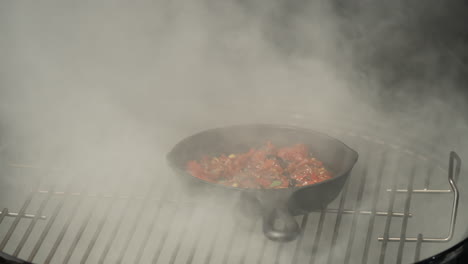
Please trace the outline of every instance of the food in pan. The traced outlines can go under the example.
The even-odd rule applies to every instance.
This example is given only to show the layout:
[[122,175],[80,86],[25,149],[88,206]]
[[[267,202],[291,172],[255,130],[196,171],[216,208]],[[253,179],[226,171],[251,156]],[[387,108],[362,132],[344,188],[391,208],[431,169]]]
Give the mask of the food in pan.
[[210,182],[240,188],[273,189],[304,186],[314,184],[332,178],[332,174],[323,166],[322,162],[310,155],[307,146],[303,144],[298,144],[291,146],[279,148],[275,146],[270,142],[269,142],[258,148],[252,148],[249,152],[225,155],[225,154],[215,157],[204,156],[200,160],[196,161],[192,160],[187,163],[187,171],[195,177]]

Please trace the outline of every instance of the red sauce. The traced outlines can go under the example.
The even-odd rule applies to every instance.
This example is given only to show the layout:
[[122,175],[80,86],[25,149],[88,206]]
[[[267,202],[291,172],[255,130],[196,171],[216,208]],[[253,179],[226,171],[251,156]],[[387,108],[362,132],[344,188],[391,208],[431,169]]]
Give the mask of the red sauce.
[[227,156],[223,154],[217,157],[203,157],[198,161],[189,161],[187,164],[187,171],[196,177],[209,182],[235,187],[244,188],[275,189],[311,185],[332,178],[332,174],[323,166],[322,162],[311,156],[306,145],[302,144],[298,144],[288,147],[278,148],[270,142],[257,149],[253,148],[246,153],[232,154]]

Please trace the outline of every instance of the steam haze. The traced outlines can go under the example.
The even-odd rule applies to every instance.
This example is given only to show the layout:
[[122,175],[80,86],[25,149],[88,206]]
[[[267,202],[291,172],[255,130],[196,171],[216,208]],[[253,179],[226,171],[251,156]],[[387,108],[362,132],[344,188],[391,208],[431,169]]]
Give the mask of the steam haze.
[[[468,160],[466,91],[466,50],[457,36],[464,33],[463,4],[453,1],[442,7],[435,1],[419,1],[424,8],[400,1],[393,1],[380,5],[359,1],[353,4],[342,1],[311,1],[253,0],[222,1],[161,0],[149,1],[3,1],[0,5],[0,139],[6,145],[13,145],[20,156],[45,166],[77,168],[102,172],[102,182],[127,173],[149,177],[148,171],[165,171],[164,156],[177,141],[193,132],[220,125],[251,122],[301,123],[295,117],[311,117],[315,120],[360,125],[382,126],[389,136],[398,137],[400,132],[431,144],[439,144],[440,152],[448,155],[448,151],[455,149],[463,159]],[[314,127],[306,120],[307,126]]]

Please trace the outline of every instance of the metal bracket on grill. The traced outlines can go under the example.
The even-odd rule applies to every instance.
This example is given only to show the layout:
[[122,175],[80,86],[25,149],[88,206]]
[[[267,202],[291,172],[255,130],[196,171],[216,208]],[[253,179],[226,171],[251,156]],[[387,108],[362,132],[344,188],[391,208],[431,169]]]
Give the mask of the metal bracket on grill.
[[[448,176],[448,180],[451,190],[430,190],[426,188],[424,189],[414,189],[410,188],[406,189],[396,189],[395,192],[400,193],[453,193],[454,198],[453,199],[451,217],[449,229],[447,236],[442,238],[430,238],[432,237],[421,238],[421,235],[417,237],[405,237],[403,241],[410,242],[418,242],[418,244],[422,242],[430,242],[437,243],[446,242],[450,241],[453,237],[457,214],[458,208],[459,196],[459,192],[456,183],[460,174],[461,160],[456,152],[452,151],[450,154],[449,163]],[[402,240],[404,238],[396,237],[379,237],[378,240],[381,241],[386,241],[397,242]],[[392,192],[392,189],[386,190]]]

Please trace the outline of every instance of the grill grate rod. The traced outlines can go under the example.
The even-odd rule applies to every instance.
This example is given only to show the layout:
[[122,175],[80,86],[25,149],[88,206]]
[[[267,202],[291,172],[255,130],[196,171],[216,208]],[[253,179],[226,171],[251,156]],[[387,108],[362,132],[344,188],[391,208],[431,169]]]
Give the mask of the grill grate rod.
[[[110,201],[109,202],[105,208],[105,210],[98,223],[98,225],[86,249],[81,258],[80,263],[82,264],[86,263],[87,260],[99,236],[102,231],[103,227],[106,222],[108,218],[112,208],[117,199],[115,199],[118,195],[118,191],[116,191],[113,196],[114,198]],[[94,210],[95,205],[96,207],[97,201],[93,206],[92,210]],[[97,197],[101,198],[103,194],[101,194]]]
[[219,234],[220,234],[222,228],[222,224],[221,223],[225,221],[217,221],[216,231],[215,232],[210,242],[210,244],[209,249],[204,261],[205,264],[209,264],[211,260],[214,246],[215,246],[219,238]]
[[338,236],[338,232],[341,224],[342,216],[342,212],[346,198],[350,180],[349,182],[347,180],[343,190],[342,191],[340,199],[338,213],[335,221],[335,225],[333,231],[332,239],[330,248],[328,256],[328,263],[333,263],[334,250]]
[[247,240],[246,240],[242,251],[241,258],[239,262],[240,264],[244,264],[246,259],[247,251],[251,242],[253,236],[255,232],[256,220],[253,220],[248,230],[248,235]]
[[280,243],[278,246],[276,253],[275,260],[275,264],[280,264],[279,260],[284,249],[284,243]]
[[44,263],[46,264],[50,263],[54,256],[56,252],[56,251],[64,237],[72,221],[75,217],[75,215],[78,210],[77,210],[82,203],[84,196],[81,196],[79,200],[77,201],[73,207],[72,211],[67,220],[55,242]]
[[[267,238],[263,238],[263,239],[260,250],[259,251],[260,253],[257,259],[256,263],[262,263],[262,259],[264,258],[266,247],[269,240]],[[207,264],[209,263],[204,263]]]
[[305,229],[307,225],[308,219],[309,214],[304,214],[306,215],[303,215],[300,228],[301,230],[301,232],[298,238],[294,253],[293,258],[291,263],[294,264],[296,264],[298,260],[299,252],[299,251],[302,246],[304,235]]
[[95,202],[93,202],[91,207],[88,212],[83,223],[81,225],[67,253],[63,262],[64,263],[68,263],[71,257],[85,230],[93,214],[98,203],[96,200]]
[[233,227],[229,236],[229,239],[226,248],[223,258],[222,262],[223,264],[227,264],[228,262],[229,257],[233,243],[237,233],[238,233],[239,226],[237,222],[235,222]]
[[19,216],[23,215],[25,211],[29,205],[34,195],[34,191],[32,192],[31,192],[23,204],[18,214],[18,217],[16,217],[14,221],[10,227],[4,238],[0,244],[0,251],[3,251],[4,248],[8,242],[16,228],[18,224],[21,219]]
[[[351,224],[351,228],[349,237],[346,251],[344,261],[345,264],[348,264],[350,260],[352,247],[354,240],[357,225],[359,216],[356,212],[355,214],[354,212]],[[357,199],[354,208],[356,211],[361,205],[361,203],[366,183],[369,168],[370,167],[366,166],[363,171],[363,172],[359,186],[360,186],[358,192]],[[391,215],[391,212],[389,212],[388,215]]]
[[[195,237],[194,241],[192,244],[189,255],[187,259],[186,264],[188,264],[192,263],[194,256],[199,244],[198,242],[201,236],[203,229],[204,228],[198,228]],[[203,221],[206,219],[206,215],[205,217],[201,217],[200,221],[200,225],[204,224],[205,222],[205,228],[209,228],[210,227],[206,227],[206,221]],[[208,207],[211,208],[214,206],[214,199],[210,199],[210,203],[209,203]]]
[[[164,245],[166,241],[173,222],[172,221],[166,229],[165,229],[160,242],[156,251],[154,255],[151,263],[157,263]],[[179,208],[175,208],[171,215],[170,219],[173,219],[175,215],[176,216],[178,209]]]
[[321,236],[324,222],[326,214],[326,208],[325,208],[321,211],[319,221],[316,232],[315,237],[312,248],[312,252],[311,257],[309,261],[310,264],[315,263],[315,257],[317,254],[319,243]]
[[[41,234],[32,251],[29,256],[27,261],[32,262],[34,258],[39,250],[45,238],[50,230],[56,219],[67,198],[68,197],[64,197],[55,208],[50,218]],[[71,187],[71,183],[67,188],[68,189],[72,188]]]
[[155,177],[152,182],[150,187],[147,192],[145,201],[144,202],[140,207],[132,226],[127,234],[127,236],[124,241],[124,245],[122,249],[121,248],[120,253],[118,257],[117,263],[122,263],[123,259],[136,230],[138,224],[142,218],[143,212],[145,211],[146,207],[150,200],[149,198],[152,192],[156,186],[158,182]]
[[[148,229],[145,233],[145,235],[140,246],[134,263],[140,263],[141,258],[143,254],[143,252],[146,246],[151,234],[152,234],[156,221],[158,218],[162,209],[163,203],[162,201],[159,201],[156,209],[152,216]],[[169,181],[167,181],[164,185],[162,196],[163,197],[164,197],[168,194],[170,190],[172,190],[169,186]]]
[[419,261],[420,257],[422,242],[423,238],[422,234],[418,234],[418,239],[415,252],[414,262],[415,262]]
[[[388,157],[387,152],[385,152],[381,155],[382,157],[379,166],[380,171],[379,171],[376,183],[375,184],[372,203],[372,211],[375,212],[376,210],[379,192],[380,188],[381,188],[382,178],[384,172],[385,166],[385,162],[387,155]],[[373,233],[373,229],[375,220],[375,214],[372,214],[369,221],[364,250],[363,254],[362,263],[367,263],[368,261],[369,251],[372,233]]]
[[[42,213],[49,201],[52,196],[50,193],[41,203],[38,210],[37,209],[36,215],[33,219],[28,226],[26,231],[23,236],[13,254],[14,257],[17,257],[19,254],[30,235],[39,217]],[[51,188],[51,194],[52,192],[54,187]]]
[[[405,241],[404,239],[406,236],[407,226],[408,222],[408,218],[404,216],[402,223],[401,231],[400,236],[400,241],[398,249],[397,258],[397,264],[401,264],[403,255]],[[406,200],[405,203],[405,212],[409,212],[411,204],[412,193],[411,191],[413,188],[415,175],[416,173],[416,165],[414,165],[412,169],[412,170],[408,184],[408,190],[410,190],[407,194]]]
[[[379,264],[383,264],[385,260],[386,248],[387,250],[387,244],[390,228],[392,217],[388,214],[385,222],[384,233],[384,239],[382,244],[381,247],[379,259]],[[389,201],[388,210],[389,214],[393,209],[395,201],[395,193],[397,192],[391,192]],[[392,189],[395,189],[397,182],[397,177],[393,177],[392,180]]]
[[188,230],[188,227],[190,223],[194,216],[195,210],[192,208],[191,208],[189,213],[188,214],[188,220],[184,226],[180,234],[179,235],[174,251],[172,253],[169,263],[172,264],[175,262],[177,256],[180,249],[180,247],[183,241],[183,239]]
[[105,210],[103,215],[99,221],[98,225],[84,253],[80,262],[82,264],[86,263],[90,253],[94,246],[101,232],[104,225],[107,220],[112,207],[115,201],[116,200],[111,200],[113,201],[110,201]]
[[[424,184],[424,189],[422,190],[428,190],[430,185],[431,178],[432,174],[433,176],[435,171],[436,166],[431,166],[430,169],[430,171],[426,176]],[[395,189],[395,185],[394,187],[391,188]],[[414,189],[413,192],[415,191]]]
[[[105,247],[100,256],[98,262],[100,264],[102,264],[107,256],[111,246],[113,243],[119,230],[124,218],[124,215],[121,215],[113,229],[107,241],[106,242]],[[126,201],[125,206],[123,212],[127,212],[130,208],[131,204],[131,200],[130,199]]]
[[[101,264],[104,262],[122,224],[124,219],[132,204],[131,201],[137,196],[130,195],[126,201],[124,207],[123,212],[118,220],[105,244],[104,248],[99,258],[98,263]],[[103,195],[100,197],[107,198],[114,198],[113,202],[108,205],[108,211],[112,207],[112,203],[122,196],[116,194],[114,195]],[[147,193],[148,198],[154,185],[157,182],[154,179],[150,188]],[[103,227],[98,227],[98,229],[94,235],[97,239]],[[101,221],[101,222],[105,222],[108,217],[108,213],[105,213]],[[93,237],[92,242],[93,246],[96,241]],[[84,263],[83,260],[86,255],[85,253],[81,262]],[[91,244],[87,246],[92,248]],[[132,193],[136,191],[132,190]],[[88,253],[90,253],[90,249]],[[147,199],[145,200],[151,200]]]

